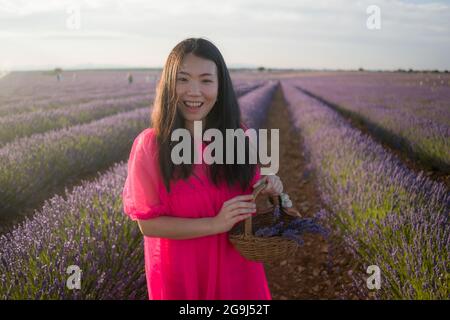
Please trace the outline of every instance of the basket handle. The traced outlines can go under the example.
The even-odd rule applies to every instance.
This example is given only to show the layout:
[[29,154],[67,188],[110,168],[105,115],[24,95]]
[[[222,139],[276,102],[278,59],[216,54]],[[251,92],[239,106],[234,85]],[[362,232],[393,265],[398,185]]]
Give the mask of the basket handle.
[[[248,217],[250,218],[245,219],[244,233],[244,237],[248,237],[252,235],[252,216]],[[253,201],[255,201],[261,191],[265,189],[266,185],[265,183],[262,183],[253,190]]]
[[[245,237],[252,236],[252,216],[248,217],[250,218],[245,219],[244,234]],[[255,201],[258,196],[259,196],[260,192],[266,188],[267,184],[263,183],[256,187],[253,192],[253,200]],[[272,197],[271,195],[272,202],[275,206],[279,205],[279,195],[273,195]]]

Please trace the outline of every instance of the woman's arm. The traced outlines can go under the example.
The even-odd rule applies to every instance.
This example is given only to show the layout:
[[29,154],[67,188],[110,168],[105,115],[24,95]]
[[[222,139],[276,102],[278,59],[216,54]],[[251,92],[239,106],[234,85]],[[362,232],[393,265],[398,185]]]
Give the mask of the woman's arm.
[[256,207],[253,194],[236,196],[224,202],[221,209],[217,215],[213,217],[199,218],[182,218],[166,216],[161,216],[145,220],[137,220],[143,236],[176,239],[188,239],[228,232],[235,224],[246,219],[256,212]]
[[214,221],[212,217],[202,218],[182,218],[165,216],[158,217],[146,220],[138,220],[138,224],[141,231],[144,236],[174,239],[188,239],[212,235],[217,233],[213,221]]

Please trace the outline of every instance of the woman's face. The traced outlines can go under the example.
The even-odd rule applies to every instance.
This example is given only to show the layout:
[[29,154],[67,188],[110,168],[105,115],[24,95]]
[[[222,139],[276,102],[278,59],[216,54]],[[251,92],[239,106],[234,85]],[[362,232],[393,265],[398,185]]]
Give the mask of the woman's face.
[[180,102],[178,108],[186,121],[186,126],[189,130],[193,130],[193,121],[204,121],[217,100],[218,92],[218,82],[217,67],[213,61],[198,57],[190,53],[184,57],[180,70],[177,75],[176,92]]

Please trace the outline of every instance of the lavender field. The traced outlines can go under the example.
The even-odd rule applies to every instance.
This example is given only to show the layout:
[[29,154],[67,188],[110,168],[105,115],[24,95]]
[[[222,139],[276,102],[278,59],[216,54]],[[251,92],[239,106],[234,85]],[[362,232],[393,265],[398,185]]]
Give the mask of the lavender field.
[[[354,291],[367,291],[362,274],[370,264],[381,268],[382,286],[369,297],[377,299],[450,299],[450,193],[447,185],[420,169],[424,167],[448,178],[450,161],[450,77],[445,74],[270,72],[241,72],[231,73],[243,119],[250,128],[264,128],[276,92],[282,92],[289,116],[283,123],[293,128],[302,141],[301,146],[284,139],[280,143],[305,155],[307,169],[293,163],[291,176],[311,177],[322,202],[320,221],[331,233],[338,246],[343,247],[364,270],[353,273]],[[133,71],[133,83],[128,83],[125,71],[75,71],[66,73],[58,80],[48,72],[12,73],[0,80],[0,299],[147,299],[143,254],[143,238],[136,224],[123,215],[121,194],[126,175],[128,157],[134,138],[147,127],[159,74],[155,71]],[[83,270],[81,290],[68,290],[66,268],[75,264]],[[293,187],[294,193],[305,192],[300,185]],[[405,158],[418,166],[412,168],[405,164]]]
[[449,290],[448,284],[449,276],[448,271],[450,236],[448,219],[450,196],[445,185],[437,183],[420,174],[413,173],[395,157],[380,146],[370,137],[353,128],[334,111],[319,101],[305,94],[296,87],[294,81],[283,81],[283,89],[288,102],[294,125],[304,136],[306,149],[319,181],[320,192],[330,210],[326,219],[342,237],[367,266],[375,264],[380,267],[385,275],[385,284],[379,294],[382,298],[419,299],[448,298]]
[[304,92],[320,99],[343,113],[361,122],[372,134],[393,147],[402,151],[408,156],[433,169],[438,169],[449,175],[450,168],[450,76],[446,74],[397,74],[387,77],[382,74],[365,75],[356,73],[321,77],[308,76],[299,78],[295,83]]

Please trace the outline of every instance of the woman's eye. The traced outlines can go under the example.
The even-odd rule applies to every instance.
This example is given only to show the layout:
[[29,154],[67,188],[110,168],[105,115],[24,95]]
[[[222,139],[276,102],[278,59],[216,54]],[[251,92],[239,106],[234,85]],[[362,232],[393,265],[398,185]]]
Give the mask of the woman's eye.
[[[181,82],[186,82],[189,80],[186,78],[178,78],[177,80]],[[214,81],[211,80],[202,80],[203,83],[210,83]]]

